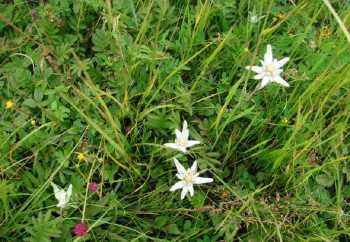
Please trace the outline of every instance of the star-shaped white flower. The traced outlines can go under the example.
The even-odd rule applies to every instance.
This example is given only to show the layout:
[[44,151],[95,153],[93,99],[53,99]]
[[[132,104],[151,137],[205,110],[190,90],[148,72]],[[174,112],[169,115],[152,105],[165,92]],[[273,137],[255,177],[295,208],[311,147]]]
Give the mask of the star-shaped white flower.
[[286,64],[289,60],[289,58],[287,57],[280,60],[274,59],[273,56],[272,49],[271,45],[267,45],[267,50],[264,56],[264,60],[261,61],[262,66],[247,66],[246,69],[253,71],[257,73],[258,74],[254,76],[254,79],[260,79],[263,81],[259,84],[258,89],[261,89],[267,85],[272,82],[275,82],[283,86],[288,87],[289,87],[289,84],[281,77],[281,73],[283,72],[282,66]]
[[177,129],[175,130],[176,134],[176,136],[175,143],[169,143],[163,144],[167,147],[175,149],[184,152],[182,153],[186,153],[188,148],[200,143],[200,141],[193,140],[189,140],[189,131],[187,123],[186,119],[183,123],[183,127],[181,132]]
[[61,208],[62,209],[66,207],[70,199],[72,192],[72,184],[70,184],[66,192],[64,189],[59,188],[56,184],[52,183],[51,184],[54,190],[54,193],[55,197],[58,201],[57,207]]
[[197,171],[197,162],[195,161],[191,167],[192,168],[190,168],[186,170],[180,162],[175,158],[174,159],[175,164],[178,173],[176,175],[179,180],[180,178],[180,181],[174,184],[170,189],[171,192],[176,191],[174,190],[182,189],[181,196],[181,201],[185,197],[188,192],[189,192],[192,197],[194,194],[194,190],[193,185],[213,182],[213,178],[209,178],[199,177],[199,173]]

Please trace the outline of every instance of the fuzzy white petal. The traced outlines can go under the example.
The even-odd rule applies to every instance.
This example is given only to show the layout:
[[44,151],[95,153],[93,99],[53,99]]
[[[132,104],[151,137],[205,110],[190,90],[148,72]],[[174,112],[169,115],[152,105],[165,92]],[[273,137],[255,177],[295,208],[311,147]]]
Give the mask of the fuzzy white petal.
[[174,157],[174,162],[178,172],[178,174],[185,174],[186,172],[186,170],[180,162],[175,158]]
[[260,84],[259,85],[258,89],[262,89],[263,88],[268,84],[270,83],[270,78],[265,76],[265,78],[264,76]]
[[274,80],[275,82],[283,86],[288,87],[289,87],[288,81],[287,83],[281,76],[277,76]]
[[256,72],[257,73],[261,73],[263,71],[262,67],[258,66],[247,66],[246,69],[252,71]]
[[201,184],[213,182],[213,179],[212,178],[196,177],[193,179],[193,184]]
[[197,161],[194,161],[194,162],[191,167],[190,170],[191,173],[192,171],[192,175],[193,174],[197,173]]
[[186,119],[183,123],[182,134],[182,138],[188,140],[189,136],[189,131]]
[[53,188],[55,197],[57,198],[55,199],[58,199],[56,195],[57,194],[59,193],[61,189],[55,184],[52,182],[51,185]]
[[186,147],[183,146],[179,146],[179,149],[178,150],[184,153],[187,153],[187,151]]
[[58,208],[64,208],[66,205],[67,204],[63,201],[60,201],[57,205]]
[[70,184],[67,190],[66,195],[66,202],[68,203],[70,199],[72,192],[72,184]]
[[189,140],[187,146],[187,147],[191,147],[195,145],[200,144],[200,141],[193,140]]
[[188,187],[188,190],[191,196],[191,198],[194,194],[194,189],[192,184],[190,184],[186,187]]
[[181,196],[181,200],[183,200],[186,195],[188,191],[187,185],[186,187],[185,185],[182,189]]
[[289,60],[289,58],[287,57],[284,58],[278,61],[276,59],[276,63],[275,64],[277,68],[280,68],[286,64]]
[[182,147],[175,143],[167,143],[165,144],[164,145],[164,146],[174,149],[179,150],[183,152],[187,152],[186,151],[186,148],[185,150],[185,151],[184,151],[183,147]]
[[170,188],[171,193],[172,192],[176,190],[181,189],[185,186],[183,185],[185,185],[183,181],[180,181],[176,183]]
[[183,129],[188,129],[188,124],[186,120],[184,120],[183,123]]
[[182,131],[182,135],[183,139],[188,140],[189,136],[189,129],[183,129]]
[[257,73],[261,73],[263,70],[263,68],[259,66],[252,66],[251,70]]
[[183,135],[181,131],[177,129],[175,130],[176,138],[179,139],[183,139]]
[[271,45],[267,45],[267,50],[264,56],[264,60],[265,64],[268,63],[272,63],[273,61],[273,56],[272,49]]
[[54,188],[54,195],[56,199],[60,202],[60,201],[64,201],[66,197],[66,193],[63,189],[59,189],[56,185]]
[[283,69],[279,69],[275,70],[275,75],[280,75],[283,71]]
[[185,176],[185,174],[178,174],[180,173],[176,174],[176,177],[180,180],[182,180]]
[[263,74],[258,74],[253,77],[253,78],[257,80],[260,79],[264,78],[263,77]]

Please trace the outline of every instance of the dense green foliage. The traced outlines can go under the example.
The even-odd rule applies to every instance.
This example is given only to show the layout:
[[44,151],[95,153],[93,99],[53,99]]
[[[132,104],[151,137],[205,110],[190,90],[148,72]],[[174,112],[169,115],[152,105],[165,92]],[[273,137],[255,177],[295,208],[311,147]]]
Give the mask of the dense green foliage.
[[[350,241],[350,165],[349,161],[350,75],[350,45],[322,0],[151,0],[143,1],[121,0],[5,0],[0,2],[0,110],[0,241],[7,241],[203,241]],[[282,76],[290,83],[289,89],[273,84],[259,91],[254,91],[258,82],[244,66],[258,63],[270,43],[277,58],[291,57]],[[188,168],[196,158],[204,176],[215,178],[213,183],[195,187],[195,195],[181,201],[179,192],[169,193],[169,188],[177,181],[173,157],[177,157]],[[165,148],[162,144],[174,141],[174,128],[180,128],[185,118],[189,123],[191,137],[201,141],[201,145],[193,147],[187,155]],[[50,181],[64,187],[73,184],[72,204],[60,214]],[[332,4],[347,26],[350,26],[350,4],[348,0],[333,0]],[[81,221],[89,225],[88,235],[74,238],[73,227]],[[96,193],[88,191],[87,183],[95,180],[99,185]],[[257,23],[250,22],[253,15],[263,16]]]

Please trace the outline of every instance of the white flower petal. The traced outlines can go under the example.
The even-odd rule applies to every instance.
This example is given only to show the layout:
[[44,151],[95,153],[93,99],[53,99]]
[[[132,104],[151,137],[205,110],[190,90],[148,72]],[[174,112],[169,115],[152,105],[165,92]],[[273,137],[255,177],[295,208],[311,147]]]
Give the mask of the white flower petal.
[[263,75],[262,74],[258,74],[256,75],[252,78],[256,79],[256,80],[264,78],[263,77]]
[[183,147],[182,147],[175,143],[167,143],[165,144],[164,145],[164,146],[174,149],[178,150],[183,151]]
[[187,153],[187,151],[186,147],[183,146],[179,146],[179,150],[184,153]]
[[200,141],[193,140],[189,140],[187,146],[187,147],[191,147],[195,145],[200,144]]
[[70,199],[72,192],[72,184],[70,184],[67,190],[66,195],[66,202],[68,203]]
[[291,86],[280,76],[276,76],[278,77],[275,77],[274,82],[275,82],[283,86],[287,87]]
[[258,87],[258,89],[262,89],[263,88],[271,82],[270,78],[266,76],[264,77],[263,78],[261,82]]
[[184,187],[185,183],[182,181],[180,181],[176,183],[170,188],[171,193],[172,192],[176,190],[181,189]]
[[188,124],[186,120],[184,120],[183,123],[183,129],[188,129]]
[[185,185],[182,189],[181,196],[181,200],[183,200],[186,195],[188,191],[187,185],[186,187]]
[[178,172],[178,174],[185,174],[186,172],[186,170],[180,162],[175,158],[174,157],[174,162]]
[[259,66],[252,66],[251,70],[257,73],[261,73],[263,70],[263,68]]
[[57,205],[58,208],[64,208],[66,205],[65,201],[60,201]]
[[194,189],[192,184],[190,184],[186,187],[188,187],[188,190],[191,196],[191,198],[194,194]]
[[54,188],[54,195],[55,197],[59,202],[65,200],[66,194],[66,193],[63,189],[59,189],[57,185],[53,184],[52,185]]
[[259,66],[246,66],[246,69],[251,71],[255,71],[253,72],[259,73],[263,71],[263,68]]
[[183,123],[182,134],[182,138],[188,140],[189,136],[189,131],[188,127],[187,122],[185,119]]
[[276,69],[274,73],[276,75],[280,75],[283,71],[283,69]]
[[182,180],[185,176],[185,174],[178,174],[180,173],[176,174],[176,177],[180,180]]
[[55,195],[59,193],[61,189],[55,184],[52,182],[51,185],[53,188],[55,196],[57,196]]
[[289,58],[287,57],[285,58],[284,58],[278,61],[276,60],[275,64],[277,68],[280,68],[286,64],[289,60]]
[[191,167],[190,170],[192,173],[192,174],[196,174],[197,172],[197,161],[194,161],[194,162]]
[[175,130],[176,138],[179,139],[183,139],[183,135],[181,131],[177,129]]
[[264,60],[265,64],[268,63],[272,63],[273,61],[273,56],[272,49],[271,45],[267,45],[267,50],[264,56]]
[[193,179],[193,184],[201,184],[213,182],[213,179],[212,178],[196,177]]

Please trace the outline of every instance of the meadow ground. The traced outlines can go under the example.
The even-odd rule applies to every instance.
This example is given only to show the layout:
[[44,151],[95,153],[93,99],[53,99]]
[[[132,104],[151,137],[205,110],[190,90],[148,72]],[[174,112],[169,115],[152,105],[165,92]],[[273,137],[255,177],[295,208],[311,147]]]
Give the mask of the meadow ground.
[[[350,36],[346,29],[350,27],[350,2],[346,0],[178,0],[150,0],[144,1],[122,0],[3,0],[0,4],[0,110],[0,241],[199,241],[203,242],[220,241],[350,241],[350,165],[349,161],[350,75]],[[281,75],[291,86],[285,87],[273,82],[261,89],[255,89],[262,80],[255,80],[253,71],[245,69],[250,65],[260,65],[269,43],[277,60],[289,57]],[[181,201],[181,190],[169,191],[178,180],[174,157],[187,168],[197,159],[200,176],[213,178],[213,182],[194,186],[194,197],[188,195]],[[189,123],[190,139],[201,141],[184,153],[163,145],[175,141],[175,129],[181,129],[184,119]],[[54,193],[52,182],[66,190]],[[65,193],[71,183],[72,195]],[[187,176],[184,180],[194,182],[194,178]]]

